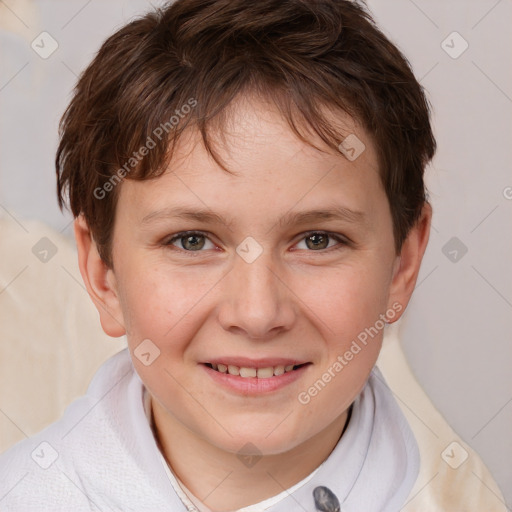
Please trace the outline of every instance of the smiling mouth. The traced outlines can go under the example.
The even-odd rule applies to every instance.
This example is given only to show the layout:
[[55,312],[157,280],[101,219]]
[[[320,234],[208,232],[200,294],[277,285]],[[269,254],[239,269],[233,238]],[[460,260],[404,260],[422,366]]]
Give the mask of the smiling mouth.
[[311,363],[306,363],[295,365],[286,365],[271,366],[259,368],[245,367],[240,367],[232,365],[204,363],[204,365],[220,373],[228,374],[234,376],[239,376],[243,378],[258,378],[260,379],[276,377],[296,370]]

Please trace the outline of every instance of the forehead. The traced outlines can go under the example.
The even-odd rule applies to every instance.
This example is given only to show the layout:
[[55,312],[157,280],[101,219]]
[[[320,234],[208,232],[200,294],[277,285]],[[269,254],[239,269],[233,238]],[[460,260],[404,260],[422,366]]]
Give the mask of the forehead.
[[350,143],[336,152],[312,134],[308,137],[318,148],[313,147],[297,137],[283,117],[271,103],[244,97],[231,106],[222,125],[212,124],[209,136],[214,148],[231,173],[225,172],[206,151],[200,133],[192,128],[184,132],[176,147],[166,172],[157,178],[144,181],[125,180],[120,190],[119,207],[129,203],[133,221],[145,223],[166,215],[173,209],[178,214],[194,209],[210,213],[210,220],[221,215],[224,222],[236,222],[246,214],[252,216],[253,223],[266,212],[270,212],[284,224],[290,221],[291,213],[300,208],[344,210],[346,218],[367,220],[375,206],[382,201],[383,190],[379,178],[377,157],[373,142],[365,130],[346,114],[330,114],[333,125]]

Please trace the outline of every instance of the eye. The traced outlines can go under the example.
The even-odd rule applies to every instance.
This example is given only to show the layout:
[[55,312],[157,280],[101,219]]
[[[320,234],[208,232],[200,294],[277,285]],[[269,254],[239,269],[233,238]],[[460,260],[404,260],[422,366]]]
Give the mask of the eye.
[[[335,247],[334,251],[348,245],[348,241],[340,236],[320,231],[306,233],[296,247],[296,249],[304,249],[310,252],[323,252],[330,248]],[[195,231],[188,231],[178,233],[173,236],[163,244],[167,246],[173,246],[180,250],[188,252],[202,252],[203,249],[214,249],[216,246],[208,237],[206,233]],[[305,244],[301,247],[299,246]]]
[[[195,232],[191,231],[189,232],[182,232],[177,234],[167,241],[164,245],[172,245],[176,246],[180,249],[190,252],[196,252],[200,251],[204,248],[209,249],[215,248],[215,246],[207,237],[204,233],[200,232]],[[206,246],[209,242],[210,247]]]
[[[311,232],[306,234],[305,236],[297,246],[297,248],[302,249],[309,249],[315,252],[319,252],[337,245],[341,248],[346,245],[347,245],[347,241],[342,238],[342,237],[324,232]],[[304,242],[305,247],[299,247],[299,245]],[[334,243],[330,244],[330,242],[338,242]]]

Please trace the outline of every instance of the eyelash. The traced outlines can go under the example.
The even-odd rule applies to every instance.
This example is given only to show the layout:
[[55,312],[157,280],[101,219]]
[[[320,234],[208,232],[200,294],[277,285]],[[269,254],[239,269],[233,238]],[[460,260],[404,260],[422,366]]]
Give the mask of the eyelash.
[[[303,234],[298,243],[315,234],[328,236],[330,240],[334,240],[339,243],[334,246],[323,249],[316,250],[307,250],[307,252],[324,254],[330,252],[340,250],[349,245],[350,241],[347,239],[338,235],[325,231],[311,231]],[[203,236],[209,240],[207,232],[199,231],[186,231],[177,233],[170,238],[164,241],[163,245],[189,255],[195,256],[204,251],[205,250],[191,251],[171,245],[173,242],[182,238],[189,236]]]

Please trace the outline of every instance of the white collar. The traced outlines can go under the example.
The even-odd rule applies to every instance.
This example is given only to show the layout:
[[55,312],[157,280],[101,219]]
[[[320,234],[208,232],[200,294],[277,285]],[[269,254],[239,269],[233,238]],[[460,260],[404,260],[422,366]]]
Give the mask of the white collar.
[[[285,512],[298,503],[312,502],[312,490],[319,486],[327,487],[336,495],[344,510],[391,512],[400,509],[413,486],[419,471],[419,451],[411,430],[379,370],[375,367],[362,391],[354,402],[350,421],[342,437],[327,459],[303,480],[277,495],[253,505],[240,509],[235,512]],[[173,473],[163,455],[159,452],[160,461],[176,493],[189,512],[212,512],[197,499]],[[144,409],[148,423],[152,425],[149,393],[144,389]]]
[[[135,510],[139,512],[185,511],[186,507],[173,487],[162,465],[160,452],[144,410],[143,392],[144,386],[134,369],[129,351],[125,349],[106,361],[95,375],[85,395],[74,401],[66,410],[61,419],[34,436],[17,444],[0,456],[0,490],[2,510],[18,510],[22,508],[48,512],[56,510],[90,510],[93,505],[100,510]],[[270,505],[266,512],[288,512],[292,510],[316,512],[314,493],[328,489],[340,503],[344,512],[395,512],[403,507],[417,477],[419,466],[419,451],[411,430],[378,369],[374,369],[361,393],[354,402],[351,417],[345,432],[334,449],[309,480],[289,489],[285,497]],[[35,459],[41,451],[56,456],[48,468],[40,466]]]
[[[173,487],[176,493],[186,507],[188,512],[213,512],[197,498],[174,473],[162,453],[159,450],[159,457],[167,476]],[[277,495],[264,500],[256,504],[241,508],[234,512],[265,512],[273,505],[279,502],[297,489],[308,482],[320,468],[318,467],[309,474],[309,475],[293,486]],[[151,405],[150,396],[145,386],[143,392],[144,409],[147,419],[152,429],[154,428],[153,420],[151,412]]]

